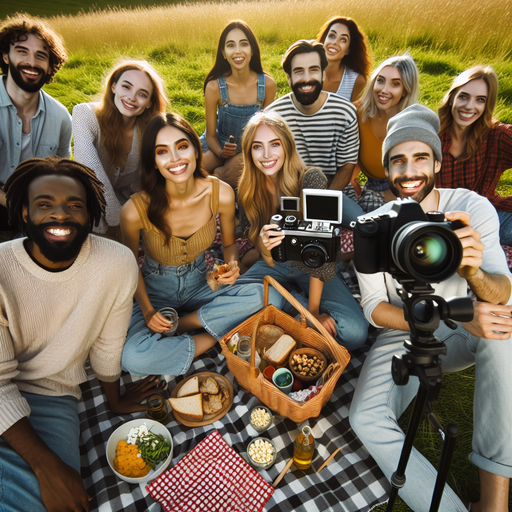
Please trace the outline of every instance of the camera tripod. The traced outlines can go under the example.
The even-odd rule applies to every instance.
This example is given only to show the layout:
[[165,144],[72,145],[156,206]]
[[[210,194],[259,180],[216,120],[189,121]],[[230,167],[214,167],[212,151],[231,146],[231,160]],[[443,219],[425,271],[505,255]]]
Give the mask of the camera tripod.
[[410,339],[403,342],[407,353],[393,356],[392,365],[392,374],[394,382],[398,385],[407,385],[410,376],[417,376],[420,384],[413,408],[397,469],[391,477],[392,488],[386,511],[392,511],[399,490],[404,486],[406,481],[405,472],[423,410],[428,402],[430,414],[429,419],[443,439],[443,447],[435,486],[431,502],[430,512],[436,512],[439,507],[452,458],[459,429],[456,424],[449,424],[443,433],[442,427],[432,411],[432,403],[438,398],[442,382],[442,373],[440,356],[447,353],[446,345],[434,335],[442,319],[452,330],[457,327],[454,321],[467,322],[473,320],[473,306],[470,298],[454,298],[447,301],[441,297],[433,295],[434,291],[431,286],[406,279],[397,278],[402,285],[401,298],[404,305],[404,314],[411,330]]

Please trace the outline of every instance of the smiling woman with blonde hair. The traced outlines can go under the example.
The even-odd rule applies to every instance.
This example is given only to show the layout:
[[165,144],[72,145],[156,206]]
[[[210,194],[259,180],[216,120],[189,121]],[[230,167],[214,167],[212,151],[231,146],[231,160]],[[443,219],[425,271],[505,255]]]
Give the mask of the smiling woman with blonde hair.
[[[387,132],[387,124],[392,117],[411,105],[417,102],[419,87],[419,73],[414,60],[407,51],[405,54],[391,57],[382,62],[373,72],[358,102],[356,102],[360,136],[360,148],[358,162],[353,178],[361,171],[368,179],[362,190],[358,202],[365,212],[374,210],[386,202],[395,198],[389,189],[384,168],[381,161],[382,145]],[[355,187],[360,186],[355,182]]]
[[439,134],[442,142],[442,165],[436,179],[436,186],[446,188],[466,188],[488,198],[496,209],[500,220],[500,240],[503,245],[512,246],[512,196],[500,196],[496,191],[499,180],[504,171],[512,167],[512,125],[498,122],[494,117],[493,113],[497,98],[498,84],[497,75],[491,66],[475,66],[457,76],[443,99],[439,108],[441,126]]
[[[350,350],[357,348],[365,342],[367,337],[367,324],[358,305],[346,285],[336,273],[337,259],[328,261],[319,267],[312,268],[299,261],[273,262],[271,250],[283,243],[283,234],[275,230],[275,225],[270,224],[271,217],[280,212],[280,197],[300,197],[304,188],[327,189],[327,178],[319,168],[307,167],[298,154],[292,132],[282,117],[275,111],[258,113],[249,120],[245,129],[242,142],[244,165],[238,188],[238,202],[241,226],[251,241],[261,253],[262,258],[238,279],[238,283],[262,283],[265,275],[271,275],[282,285],[289,288],[295,296],[324,326],[340,343]],[[293,213],[301,217],[303,208],[300,204],[300,211]],[[297,294],[297,287],[307,295]]]
[[104,84],[101,101],[76,105],[73,110],[74,159],[92,169],[104,185],[107,204],[106,213],[98,231],[119,239],[119,219],[121,208],[133,192],[139,190],[140,153],[140,143],[146,127],[155,114],[165,111],[169,102],[166,95],[164,82],[157,72],[147,61],[121,61],[109,73]]

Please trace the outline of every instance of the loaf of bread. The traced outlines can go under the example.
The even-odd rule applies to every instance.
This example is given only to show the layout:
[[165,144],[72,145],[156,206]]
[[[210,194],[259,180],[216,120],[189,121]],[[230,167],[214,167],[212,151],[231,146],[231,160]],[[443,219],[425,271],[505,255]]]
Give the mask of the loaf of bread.
[[177,398],[169,398],[168,400],[173,410],[175,411],[185,418],[194,421],[201,421],[203,418],[203,413],[202,394],[196,394],[194,395],[185,397]]
[[277,368],[286,365],[288,357],[292,350],[296,347],[296,343],[294,339],[289,335],[283,334],[265,353],[265,358],[268,364],[273,366]]
[[200,393],[199,392],[199,381],[198,376],[191,378],[187,381],[183,385],[179,390],[177,394],[177,398],[184,397]]

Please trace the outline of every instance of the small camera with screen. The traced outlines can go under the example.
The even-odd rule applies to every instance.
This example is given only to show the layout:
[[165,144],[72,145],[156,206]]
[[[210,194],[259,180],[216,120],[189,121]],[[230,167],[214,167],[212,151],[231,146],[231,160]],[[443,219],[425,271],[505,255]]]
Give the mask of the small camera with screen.
[[[303,189],[303,208],[304,220],[300,221],[295,215],[289,215],[285,218],[280,214],[272,216],[270,223],[276,225],[275,231],[282,231],[285,236],[281,244],[270,251],[275,262],[284,262],[289,260],[300,261],[309,268],[318,268],[328,262],[335,262],[340,246],[341,237],[338,225],[342,222],[342,192],[333,190]],[[298,199],[283,197],[280,204],[286,204],[288,199]]]

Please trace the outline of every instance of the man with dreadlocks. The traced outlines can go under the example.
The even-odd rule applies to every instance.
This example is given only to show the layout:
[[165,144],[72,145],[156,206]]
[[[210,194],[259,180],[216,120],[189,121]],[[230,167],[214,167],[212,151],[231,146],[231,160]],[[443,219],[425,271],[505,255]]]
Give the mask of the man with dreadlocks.
[[42,90],[43,85],[51,83],[54,76],[68,58],[61,38],[45,23],[41,20],[23,15],[16,15],[0,24],[0,65],[2,76],[0,76],[0,153],[3,157],[0,161],[0,228],[2,239],[12,238],[11,229],[7,223],[7,212],[5,206],[5,194],[1,189],[18,164],[32,157],[43,157],[54,155],[69,158],[71,154],[71,116],[65,107]]
[[6,184],[7,206],[11,223],[28,236],[0,244],[0,471],[2,478],[0,485],[0,506],[2,510],[31,511],[88,510],[89,497],[80,478],[79,424],[76,406],[80,395],[79,384],[87,379],[84,364],[88,355],[92,368],[101,382],[111,409],[120,414],[144,409],[140,402],[159,386],[157,377],[148,377],[130,388],[120,397],[121,354],[132,311],[133,295],[137,284],[138,268],[133,254],[121,244],[90,234],[93,224],[97,224],[105,208],[103,186],[89,168],[71,160],[48,157],[43,159],[30,159],[20,164]]

